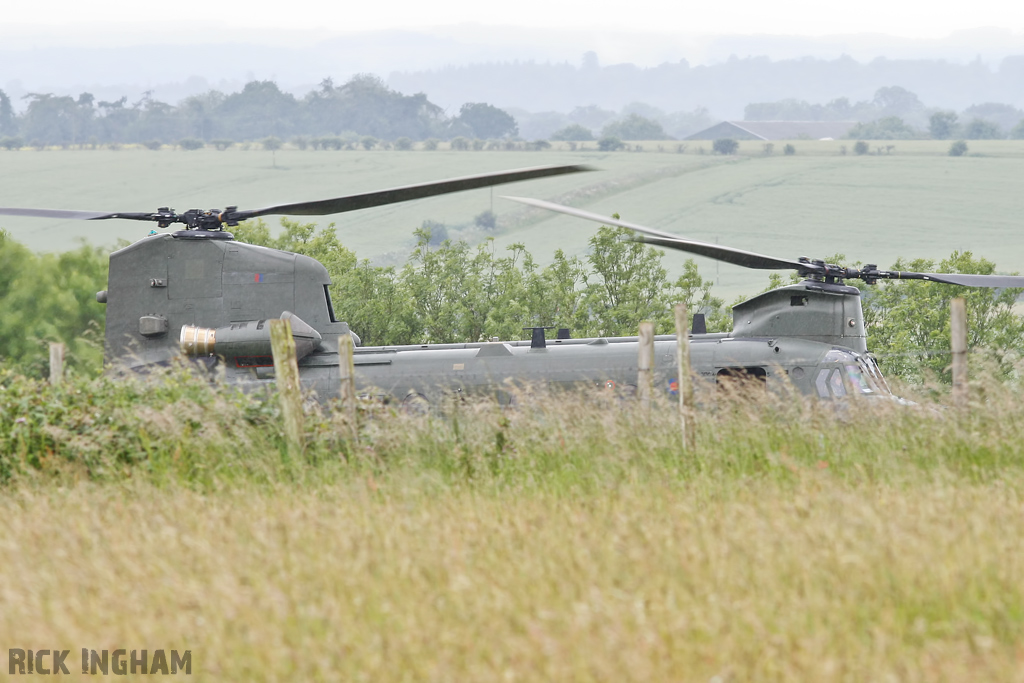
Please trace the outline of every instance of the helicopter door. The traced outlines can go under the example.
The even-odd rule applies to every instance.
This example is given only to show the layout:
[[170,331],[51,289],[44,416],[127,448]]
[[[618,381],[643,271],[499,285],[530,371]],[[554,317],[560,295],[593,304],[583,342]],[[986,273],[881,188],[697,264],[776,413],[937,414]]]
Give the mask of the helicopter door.
[[719,390],[725,392],[765,392],[767,385],[767,372],[764,367],[752,366],[750,367],[729,367],[718,370],[716,377],[716,384]]

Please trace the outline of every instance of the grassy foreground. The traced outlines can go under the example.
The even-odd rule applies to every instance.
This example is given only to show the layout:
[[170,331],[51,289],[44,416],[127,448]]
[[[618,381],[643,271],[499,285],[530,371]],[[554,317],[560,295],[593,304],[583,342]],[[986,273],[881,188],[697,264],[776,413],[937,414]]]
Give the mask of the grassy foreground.
[[1024,665],[1023,443],[1017,396],[1010,390],[975,387],[976,404],[969,417],[943,409],[856,404],[839,412],[816,403],[723,401],[702,411],[696,453],[681,452],[673,410],[664,405],[647,419],[629,404],[608,395],[564,400],[543,396],[510,413],[470,403],[430,416],[367,410],[358,443],[344,441],[338,416],[310,414],[306,454],[287,457],[273,403],[233,395],[173,374],[161,385],[83,379],[58,390],[5,374],[0,380],[0,450],[6,481],[0,492],[0,641],[11,647],[72,649],[68,667],[77,677],[79,648],[192,649],[194,677],[203,680],[1018,680]]

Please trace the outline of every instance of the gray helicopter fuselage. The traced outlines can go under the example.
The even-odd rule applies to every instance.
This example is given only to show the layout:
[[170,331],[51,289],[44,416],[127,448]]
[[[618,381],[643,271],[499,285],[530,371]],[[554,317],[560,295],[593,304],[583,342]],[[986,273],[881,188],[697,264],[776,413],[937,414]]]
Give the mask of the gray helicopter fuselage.
[[[97,296],[107,303],[106,350],[108,362],[138,370],[169,363],[182,356],[182,348],[223,368],[227,380],[251,391],[272,385],[274,372],[266,320],[290,315],[300,352],[299,367],[302,386],[323,401],[340,392],[339,336],[350,332],[347,324],[336,319],[329,293],[330,278],[324,265],[309,257],[234,241],[225,233],[185,231],[146,238],[111,254],[108,289]],[[806,282],[766,292],[735,307],[733,333],[691,335],[691,364],[701,392],[739,376],[762,383],[767,390],[793,390],[823,397],[846,395],[847,390],[882,393],[884,384],[866,353],[865,334],[858,289],[841,285]],[[637,337],[548,340],[543,348],[530,340],[356,348],[354,362],[359,393],[384,399],[434,401],[445,393],[493,395],[506,402],[516,386],[539,384],[558,387],[590,387],[631,391],[637,382]],[[677,380],[675,336],[655,337],[655,384],[663,391],[674,394]]]

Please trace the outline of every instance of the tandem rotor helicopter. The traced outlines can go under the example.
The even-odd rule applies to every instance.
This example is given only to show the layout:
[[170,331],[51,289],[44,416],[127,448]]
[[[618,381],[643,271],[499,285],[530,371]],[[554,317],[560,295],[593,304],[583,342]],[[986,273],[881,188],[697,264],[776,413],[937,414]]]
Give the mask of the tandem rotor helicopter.
[[[546,339],[545,328],[534,328],[531,340],[365,347],[333,310],[328,269],[310,257],[235,241],[226,229],[246,219],[269,215],[328,215],[483,187],[592,170],[580,165],[539,167],[470,176],[324,200],[272,206],[259,209],[189,210],[179,214],[166,206],[148,214],[38,209],[0,208],[0,214],[87,220],[123,219],[155,222],[161,229],[180,222],[185,229],[147,237],[111,254],[107,288],[96,295],[106,306],[105,356],[109,364],[139,371],[168,364],[183,356],[203,361],[210,368],[222,366],[227,381],[252,391],[274,382],[268,319],[290,318],[303,388],[321,400],[340,394],[339,336],[352,333],[357,345],[354,358],[358,391],[364,395],[403,402],[434,402],[446,393],[489,394],[508,401],[507,383],[630,389],[637,379],[637,337],[572,339],[570,330],[559,330],[555,339]],[[805,280],[758,295],[733,307],[734,328],[728,333],[707,333],[702,314],[695,315],[690,336],[692,373],[707,381],[695,382],[698,392],[738,377],[769,390],[792,387],[805,394],[826,399],[851,395],[890,396],[885,380],[868,351],[859,289],[844,284],[844,280],[912,279],[976,287],[1024,287],[1024,276],[917,273],[879,270],[874,264],[853,270],[805,258],[791,260],[683,238],[635,224],[535,199],[508,197],[528,205],[634,231],[640,241],[753,269],[794,270]],[[655,337],[655,382],[669,393],[676,393],[675,335]]]

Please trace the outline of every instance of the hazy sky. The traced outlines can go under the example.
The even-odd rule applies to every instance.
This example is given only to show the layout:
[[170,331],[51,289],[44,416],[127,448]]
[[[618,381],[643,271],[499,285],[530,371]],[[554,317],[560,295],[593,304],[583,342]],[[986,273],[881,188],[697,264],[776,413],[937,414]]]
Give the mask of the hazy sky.
[[[992,27],[1024,32],[1024,4],[1003,0],[979,0],[947,4],[921,1],[861,0],[855,3],[836,3],[817,0],[732,0],[727,3],[636,0],[626,3],[600,3],[589,0],[517,0],[513,3],[445,0],[388,0],[373,2],[326,2],[319,0],[177,0],[158,4],[135,0],[52,0],[11,3],[5,8],[2,35],[20,32],[23,37],[37,39],[58,35],[73,36],[76,43],[130,41],[128,37],[109,32],[112,25],[163,24],[168,30],[163,42],[215,42],[220,34],[226,42],[240,39],[229,27],[265,29],[269,32],[284,29],[294,35],[402,28],[422,28],[470,22],[488,25],[593,30],[678,32],[689,35],[728,34],[779,34],[815,36],[869,32],[911,38],[939,38],[961,29]],[[95,31],[101,25],[108,30]]]

